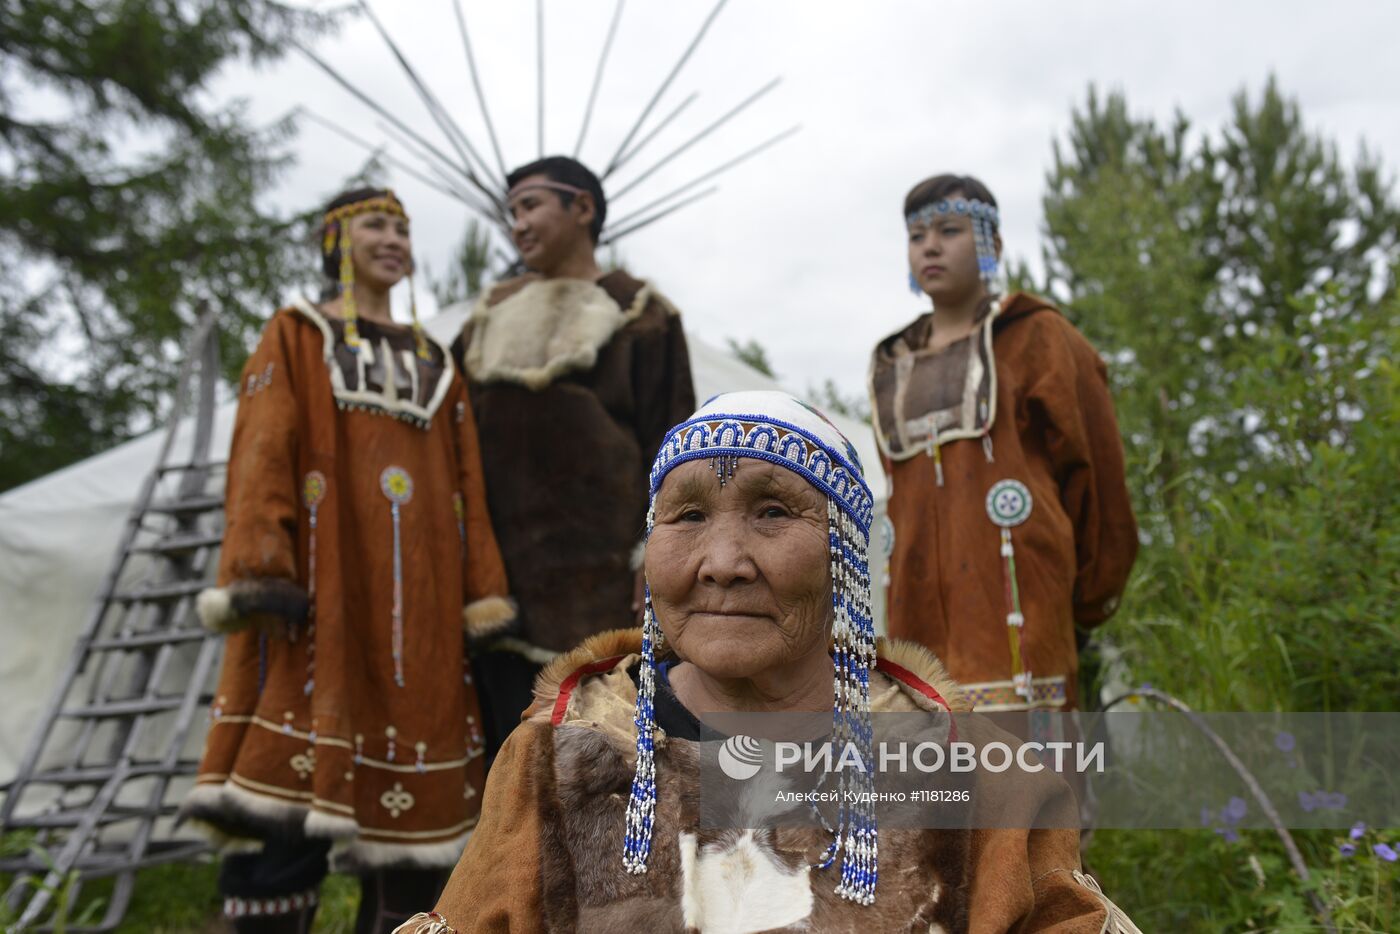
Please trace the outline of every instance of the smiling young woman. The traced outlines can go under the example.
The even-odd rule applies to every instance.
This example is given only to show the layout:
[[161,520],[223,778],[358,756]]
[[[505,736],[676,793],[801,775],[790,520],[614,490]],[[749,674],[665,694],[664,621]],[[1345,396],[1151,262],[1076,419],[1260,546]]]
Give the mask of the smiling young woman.
[[932,308],[876,346],[871,363],[870,386],[876,434],[892,489],[887,512],[893,536],[888,607],[890,635],[920,642],[939,655],[979,709],[1076,708],[1077,627],[1096,627],[1113,613],[1135,558],[1138,536],[1124,476],[1124,459],[1102,359],[1050,302],[1024,292],[1000,295],[996,277],[1002,248],[997,202],[984,183],[970,176],[944,174],[921,181],[903,202],[911,288],[932,301]]
[[412,272],[413,258],[407,214],[393,192],[365,188],[340,195],[326,209],[320,246],[331,297],[319,306],[303,299],[275,314],[244,369],[226,483],[226,522],[217,587],[200,594],[199,611],[206,626],[228,634],[204,757],[181,814],[213,831],[216,842],[235,845],[219,875],[226,913],[237,931],[308,931],[322,880],[330,866],[362,876],[360,932],[388,931],[441,884],[441,871],[454,864],[477,817],[484,778],[481,711],[464,651],[463,626],[505,624],[513,614],[501,558],[487,512],[476,430],[464,385],[441,348],[418,327],[395,324],[389,314],[389,290]]

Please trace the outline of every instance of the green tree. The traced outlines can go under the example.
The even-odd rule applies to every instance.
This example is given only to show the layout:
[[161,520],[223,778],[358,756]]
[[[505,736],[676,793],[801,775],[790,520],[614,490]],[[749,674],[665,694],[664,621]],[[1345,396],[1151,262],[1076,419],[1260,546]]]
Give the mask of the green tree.
[[770,378],[777,379],[777,375],[772,366],[766,348],[757,341],[752,339],[742,343],[731,337],[726,339],[727,343],[732,355],[738,360]]
[[470,300],[480,295],[490,272],[491,252],[492,244],[490,231],[479,220],[471,219],[468,224],[462,240],[450,260],[447,271],[441,279],[429,275],[431,287],[439,307],[443,308],[458,302]]
[[[1393,660],[1400,652],[1400,419],[1400,301],[1395,285],[1400,262],[1394,182],[1366,150],[1347,164],[1334,145],[1307,128],[1298,107],[1269,80],[1260,95],[1237,94],[1229,121],[1219,129],[1196,128],[1180,113],[1166,126],[1132,115],[1123,94],[1089,95],[1055,154],[1045,201],[1047,287],[1108,360],[1144,544],[1123,609],[1098,637],[1111,644],[1114,675],[1131,683],[1147,681],[1204,710],[1395,710],[1400,686]],[[1311,930],[1312,908],[1271,833],[1245,833],[1235,845],[1202,832],[1099,833],[1086,859],[1144,930]],[[1384,866],[1339,858],[1334,834],[1296,835],[1339,930],[1385,931],[1400,886]]]
[[249,127],[242,106],[209,103],[209,82],[230,62],[273,58],[294,38],[329,28],[329,18],[262,0],[0,0],[0,241],[0,396],[0,489],[5,489],[109,446],[156,422],[168,397],[182,351],[180,340],[205,298],[219,311],[228,365],[234,369],[283,288],[305,274],[303,225],[258,203],[288,159],[282,150],[292,126]]

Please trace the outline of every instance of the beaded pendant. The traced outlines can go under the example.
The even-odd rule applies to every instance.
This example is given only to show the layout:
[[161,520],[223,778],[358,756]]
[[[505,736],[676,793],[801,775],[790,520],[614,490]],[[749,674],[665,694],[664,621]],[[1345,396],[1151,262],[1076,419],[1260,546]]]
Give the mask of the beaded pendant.
[[302,495],[303,503],[309,514],[309,526],[307,586],[308,596],[307,625],[307,674],[303,693],[308,696],[312,694],[314,687],[315,656],[316,589],[318,508],[324,499],[327,488],[326,477],[319,471],[314,470],[307,473],[304,479]]
[[393,598],[392,621],[392,652],[396,684],[402,688],[405,684],[403,661],[404,628],[404,611],[401,529],[401,507],[411,501],[413,493],[413,481],[407,471],[400,467],[390,466],[381,473],[380,482],[381,490],[391,504],[393,532]]
[[987,495],[986,507],[990,520],[1000,528],[1008,634],[1012,664],[1012,679],[1015,690],[1029,705],[1033,700],[1032,674],[1022,657],[1021,640],[1024,618],[1021,609],[1011,529],[1024,523],[1031,513],[1033,506],[1033,499],[1027,487],[1019,481],[1006,479],[993,484]]

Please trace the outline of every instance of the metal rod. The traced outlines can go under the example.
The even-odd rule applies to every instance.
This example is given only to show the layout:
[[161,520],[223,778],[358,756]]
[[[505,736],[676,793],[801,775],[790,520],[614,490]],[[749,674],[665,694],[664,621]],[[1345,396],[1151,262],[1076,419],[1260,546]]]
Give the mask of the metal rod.
[[367,150],[376,158],[382,158],[397,169],[440,193],[461,201],[475,210],[479,209],[476,204],[470,202],[456,190],[448,188],[388,153],[385,145],[377,145],[356,135],[326,118],[320,116],[302,107],[301,112],[307,117],[320,124],[351,142]]
[[699,91],[692,93],[686,98],[650,132],[633,146],[631,150],[621,156],[613,168],[613,172],[618,171],[659,134],[683,111],[699,97]]
[[699,30],[680,58],[650,100],[604,170],[602,177],[606,178],[614,169],[618,159],[626,150],[661,97],[698,46],[712,23],[728,0],[718,0],[715,6],[702,24]]
[[509,175],[489,113],[479,77],[460,0],[454,0],[454,7],[461,37],[464,47],[473,88],[478,101],[498,165],[502,179]]
[[694,145],[722,126],[769,92],[781,82],[781,77],[774,79],[744,100],[722,116],[663,157],[650,168],[614,194],[613,198],[621,197]]
[[617,218],[609,218],[609,226],[618,227],[624,226],[633,220],[651,211],[694,187],[696,183],[692,183],[677,189],[673,190],[667,194],[653,200],[645,205]]
[[467,172],[433,144],[414,131],[392,113],[371,98],[303,44],[293,39],[289,43],[320,68],[330,77],[356,98],[395,127],[406,136],[414,140],[443,163],[452,167],[455,172],[463,176],[469,183],[478,188],[494,203],[499,201],[499,195],[484,187],[473,173]]
[[484,192],[488,191],[485,184],[476,179],[473,163],[473,157],[484,178],[495,186],[499,182],[491,176],[490,169],[470,141],[412,66],[374,13],[367,0],[358,0],[360,6],[408,78],[434,121],[462,160],[469,176]]
[[543,0],[536,0],[537,37],[537,124],[538,158],[544,158],[544,122],[545,94],[544,83],[545,77],[544,54],[544,19]]
[[448,175],[443,169],[457,170],[456,165],[445,161],[439,162],[391,125],[380,121],[376,126],[411,154],[422,162],[425,168],[438,178],[440,184],[447,184],[451,190],[452,195],[472,209],[488,217],[495,217],[499,215],[499,209],[495,202],[483,203],[478,196],[463,187],[460,179]]
[[576,160],[579,155],[589,126],[605,67],[621,18],[624,0],[618,0],[612,20],[601,52],[594,79],[586,107],[578,139],[573,154]]
[[715,168],[699,176],[659,200],[665,200],[715,177],[720,174],[765,150],[801,130],[801,125],[795,125],[787,129]]
[[718,191],[718,186],[712,186],[663,210],[652,216],[604,236],[600,241],[599,246],[603,246],[614,243],[627,235],[643,228],[681,209]]
[[[1305,885],[1310,882],[1310,873],[1300,851],[1272,802],[1251,772],[1219,735],[1207,723],[1203,717],[1182,701],[1166,692],[1145,685],[1104,703],[1104,712],[1122,703],[1139,696],[1158,701],[1182,713],[1193,726],[1207,738],[1237,774],[1259,806],[1276,833],[1296,874]],[[1338,934],[1327,904],[1316,890],[1309,888],[1308,895],[1323,927],[1330,934]]]

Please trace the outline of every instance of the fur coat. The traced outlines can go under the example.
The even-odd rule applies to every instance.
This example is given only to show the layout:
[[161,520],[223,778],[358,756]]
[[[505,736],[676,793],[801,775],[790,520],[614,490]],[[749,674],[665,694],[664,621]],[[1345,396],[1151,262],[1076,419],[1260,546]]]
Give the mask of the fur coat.
[[1023,624],[1020,637],[1024,668],[1034,679],[1035,707],[1076,708],[1077,651],[1074,626],[1097,627],[1115,611],[1138,550],[1137,529],[1125,479],[1124,456],[1102,359],[1073,326],[1048,301],[1016,292],[992,311],[970,337],[938,352],[926,350],[933,315],[925,315],[878,345],[872,359],[870,384],[876,434],[892,489],[887,508],[893,538],[887,603],[889,635],[925,645],[943,661],[978,711],[1023,709],[1028,705],[1012,691],[1013,664],[1008,634],[1008,589],[998,526],[988,517],[988,493],[1001,480],[1019,481],[1031,494],[1030,516],[1010,531]]
[[651,464],[666,432],[693,412],[695,401],[684,331],[677,310],[648,284],[617,270],[594,282],[571,279],[542,280],[532,275],[496,284],[478,304],[455,347],[469,381],[471,400],[479,429],[489,508],[521,616],[508,644],[540,660],[575,646],[597,631],[631,625],[634,582],[633,553],[643,536]]
[[181,812],[232,843],[300,835],[334,840],[332,863],[348,872],[379,867],[451,866],[478,814],[484,778],[480,707],[464,650],[464,628],[500,626],[513,616],[502,562],[487,514],[475,427],[464,387],[445,348],[432,343],[422,358],[410,328],[360,321],[362,344],[357,354],[345,345],[344,324],[303,303],[276,313],[244,369],[227,474],[225,519],[217,587],[202,593],[197,604],[205,626],[228,633],[203,759]]
[[[704,830],[696,822],[698,744],[673,737],[657,739],[658,805],[648,872],[630,876],[622,867],[624,814],[635,763],[633,713],[636,690],[628,669],[639,659],[640,630],[604,633],[551,664],[538,679],[536,701],[499,756],[489,778],[482,819],[433,913],[418,915],[398,929],[399,934],[477,934],[481,932],[760,932],[1052,932],[1063,934],[1137,931],[1080,868],[1076,830],[880,830],[880,883],[872,906],[859,906],[832,894],[838,870],[810,870],[809,863],[827,842],[821,830]],[[871,682],[872,710],[910,712],[967,709],[959,691],[928,651],[910,644],[882,642]],[[1013,804],[1033,812],[1064,805],[1070,789],[1048,774],[1035,793]]]

